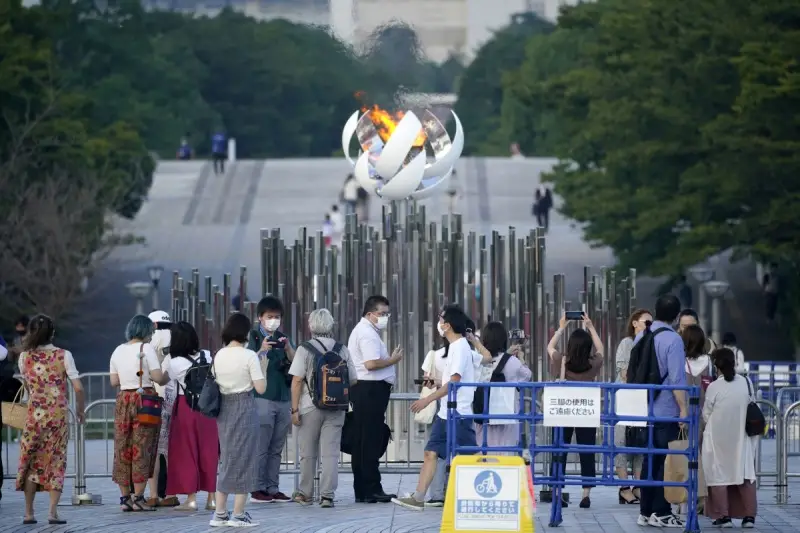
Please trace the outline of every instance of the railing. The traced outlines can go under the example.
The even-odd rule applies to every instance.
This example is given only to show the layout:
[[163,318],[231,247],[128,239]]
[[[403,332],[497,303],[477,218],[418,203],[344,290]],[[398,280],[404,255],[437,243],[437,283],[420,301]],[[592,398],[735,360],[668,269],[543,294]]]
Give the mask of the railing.
[[[563,488],[570,485],[619,486],[635,485],[645,487],[678,487],[687,490],[688,508],[686,526],[686,532],[698,532],[699,526],[696,505],[698,490],[699,438],[700,416],[698,387],[612,383],[563,382],[533,383],[493,383],[489,384],[451,383],[448,389],[448,416],[447,447],[449,459],[460,453],[474,453],[509,452],[521,454],[524,449],[521,438],[525,426],[553,426],[553,442],[541,444],[534,439],[527,447],[535,463],[538,455],[562,455],[568,452],[602,454],[603,464],[600,474],[592,479],[565,473],[561,461],[555,461],[552,470],[534,478],[536,483],[553,487],[552,502],[561,502]],[[613,465],[614,456],[620,453],[646,455],[684,455],[688,461],[688,479],[684,482],[653,480],[652,461],[648,461],[648,469],[639,480],[622,480],[616,477]],[[515,420],[520,422],[520,438],[516,445],[502,446],[487,446],[487,431],[478,446],[459,446],[455,441],[457,419],[482,420],[486,423],[491,419]],[[484,405],[488,405],[490,388],[516,388],[519,392],[519,409],[516,414],[462,415],[455,410],[457,393],[460,387],[481,387],[484,391]],[[583,419],[573,418],[568,421],[564,418],[564,426],[599,427],[603,436],[602,444],[578,445],[563,442],[563,429],[549,418],[555,416],[575,416],[575,409],[569,415],[552,413],[557,398],[564,399],[567,405],[581,405],[588,414],[579,414]],[[668,418],[655,416],[653,412],[653,399],[655,392],[687,391],[689,397],[688,418]],[[679,423],[686,424],[688,447],[684,450],[654,448],[654,423]],[[619,423],[626,425],[645,425],[649,426],[647,447],[617,446],[614,441],[614,426]],[[548,388],[551,392],[546,409],[528,411],[524,409],[525,397],[536,398],[542,393],[542,404],[548,396]],[[549,526],[554,528],[562,523],[562,506],[554,503],[551,507]],[[620,393],[628,397],[620,407],[616,402]],[[633,402],[631,395],[642,396],[639,401]],[[574,398],[580,397],[580,404],[573,403]],[[647,406],[642,413],[641,405]]]

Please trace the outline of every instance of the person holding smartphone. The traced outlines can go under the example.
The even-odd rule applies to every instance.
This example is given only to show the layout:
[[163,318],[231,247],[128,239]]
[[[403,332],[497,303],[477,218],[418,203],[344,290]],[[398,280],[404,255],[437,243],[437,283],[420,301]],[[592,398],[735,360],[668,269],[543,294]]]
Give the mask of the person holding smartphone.
[[[567,312],[560,320],[558,329],[550,341],[547,348],[550,360],[551,374],[558,380],[594,382],[603,365],[604,353],[603,344],[589,317],[580,312]],[[564,427],[563,432],[564,445],[570,443],[574,432],[578,445],[595,445],[597,428],[582,428]],[[593,479],[596,475],[594,453],[579,453],[581,477]],[[566,345],[566,353],[562,354],[559,350],[559,343],[569,320],[582,320],[582,326],[571,333]],[[582,498],[579,504],[580,508],[590,508],[590,492],[593,484],[587,483],[583,488]],[[553,468],[560,462],[566,468],[566,454],[560,454],[552,463]],[[562,502],[562,507],[567,502]]]

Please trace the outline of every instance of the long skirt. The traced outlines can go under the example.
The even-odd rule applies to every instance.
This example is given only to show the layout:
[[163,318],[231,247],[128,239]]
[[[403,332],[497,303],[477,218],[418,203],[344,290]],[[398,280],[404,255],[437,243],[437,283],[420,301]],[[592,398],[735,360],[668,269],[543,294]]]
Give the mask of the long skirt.
[[725,517],[740,519],[746,517],[757,517],[757,495],[755,483],[746,480],[742,485],[714,486],[709,486],[705,507],[705,515],[712,519],[717,519]]
[[217,491],[229,494],[245,494],[260,490],[258,478],[259,419],[253,394],[248,392],[221,396],[220,415],[216,418],[220,445],[220,463],[217,484]]
[[[132,483],[145,483],[152,477],[157,456],[156,452],[160,427],[140,424],[137,419],[137,414],[141,404],[140,395],[135,391],[120,391],[117,396],[115,409],[114,464],[113,462],[112,480],[119,485],[128,486]],[[145,394],[154,394],[154,388],[145,388]]]
[[191,408],[183,395],[178,395],[171,419],[169,443],[169,460],[167,464],[167,482],[166,493],[171,494],[193,494],[199,492],[214,492],[216,488],[217,469],[219,464],[219,447],[218,430],[216,421]]

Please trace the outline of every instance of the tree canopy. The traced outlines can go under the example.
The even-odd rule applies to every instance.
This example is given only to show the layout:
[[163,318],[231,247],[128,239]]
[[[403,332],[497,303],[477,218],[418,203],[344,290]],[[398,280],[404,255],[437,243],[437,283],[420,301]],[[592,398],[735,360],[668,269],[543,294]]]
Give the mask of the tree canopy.
[[[504,79],[500,131],[519,141],[524,152],[557,156],[563,162],[549,177],[564,200],[564,213],[582,223],[586,237],[595,244],[610,246],[621,263],[655,275],[673,276],[725,249],[788,265],[796,285],[800,255],[800,227],[792,209],[800,204],[800,78],[797,73],[800,54],[800,5],[786,0],[678,2],[667,0],[605,0],[564,9],[554,32],[529,39],[522,64]],[[793,323],[797,324],[800,290],[793,290]]]

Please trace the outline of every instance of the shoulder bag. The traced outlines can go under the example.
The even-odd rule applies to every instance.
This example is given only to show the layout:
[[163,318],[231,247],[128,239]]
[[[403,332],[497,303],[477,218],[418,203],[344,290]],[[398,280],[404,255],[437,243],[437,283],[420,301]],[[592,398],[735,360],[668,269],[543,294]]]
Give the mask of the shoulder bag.
[[138,374],[139,378],[139,388],[137,391],[140,396],[140,402],[137,414],[137,420],[141,425],[150,426],[159,426],[161,422],[163,399],[156,394],[145,394],[143,386],[143,363],[144,355],[143,351],[144,343],[140,344],[139,357],[140,361]]
[[[432,402],[425,408],[414,415],[415,422],[422,425],[428,425],[432,423],[437,410],[437,402]],[[423,386],[420,393],[420,400],[436,392],[437,388],[435,384],[437,375],[436,368],[436,360],[435,351],[431,350],[431,354],[432,366],[430,376],[431,374],[432,387],[425,384]]]
[[744,377],[747,383],[749,403],[747,407],[745,423],[745,431],[747,435],[751,437],[764,435],[766,428],[766,421],[762,411],[756,402],[752,400],[753,396],[750,380],[746,377]]
[[198,407],[201,413],[206,416],[212,418],[218,418],[221,408],[221,394],[219,386],[216,381],[215,368],[215,357],[213,357],[211,369],[206,376],[206,380],[203,386],[198,399]]

